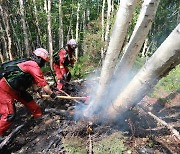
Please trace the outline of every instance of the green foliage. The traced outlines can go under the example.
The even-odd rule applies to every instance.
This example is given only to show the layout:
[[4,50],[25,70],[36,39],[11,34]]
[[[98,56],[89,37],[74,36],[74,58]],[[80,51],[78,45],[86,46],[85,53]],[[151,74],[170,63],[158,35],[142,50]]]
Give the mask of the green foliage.
[[151,31],[149,34],[148,39],[149,37],[149,42],[151,42],[151,49],[149,49],[153,52],[156,51],[156,50],[160,45],[167,37],[171,32],[177,25],[179,22],[178,12],[179,12],[180,1],[178,0],[168,0],[164,1],[160,1],[160,2],[156,15],[155,19],[153,23]]
[[75,64],[73,68],[71,68],[72,79],[84,78],[85,77],[89,74],[88,73],[95,69],[94,66],[95,68],[95,63],[92,62],[92,58],[91,57],[87,55],[88,56],[83,56],[79,58],[78,62],[76,63]]
[[160,89],[170,92],[168,91],[180,91],[180,65],[177,66],[172,70],[170,72],[166,77],[162,78],[159,82],[155,87],[155,89],[153,93],[157,93],[155,92],[158,91]]
[[101,24],[100,20],[96,21],[93,21],[88,24],[88,30],[86,30],[84,41],[83,50],[84,50],[84,54],[90,56],[95,63],[96,63],[100,60],[101,56],[100,55],[102,46],[103,48],[104,46],[104,42],[101,41]]

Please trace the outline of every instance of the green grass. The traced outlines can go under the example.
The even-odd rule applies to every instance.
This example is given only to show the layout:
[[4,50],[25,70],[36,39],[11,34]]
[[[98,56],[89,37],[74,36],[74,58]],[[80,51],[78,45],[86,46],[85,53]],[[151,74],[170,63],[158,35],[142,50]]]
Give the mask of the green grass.
[[180,92],[180,65],[177,66],[177,67],[170,71],[168,75],[160,80],[156,86],[155,87],[154,92],[158,91],[159,89],[163,90],[167,92],[174,91]]
[[[93,150],[94,154],[121,154],[125,151],[127,151],[127,149],[125,145],[123,143],[125,139],[121,134],[120,132],[117,132],[113,134],[104,138],[101,140],[94,142],[93,143]],[[87,145],[88,139],[84,141],[84,140],[78,137],[72,137],[70,138],[65,138],[64,141],[64,145],[65,149],[68,153],[69,154],[83,154],[87,153],[88,147],[88,143]]]
[[64,142],[64,147],[68,154],[85,154],[86,152],[86,142],[82,141],[84,140],[78,137],[71,137],[69,138],[65,138],[63,142]]
[[113,154],[122,154],[126,149],[127,151],[127,149],[123,143],[124,139],[124,137],[120,134],[122,133],[117,132],[105,138],[100,141],[94,143],[93,149],[95,154],[106,154],[104,153]]

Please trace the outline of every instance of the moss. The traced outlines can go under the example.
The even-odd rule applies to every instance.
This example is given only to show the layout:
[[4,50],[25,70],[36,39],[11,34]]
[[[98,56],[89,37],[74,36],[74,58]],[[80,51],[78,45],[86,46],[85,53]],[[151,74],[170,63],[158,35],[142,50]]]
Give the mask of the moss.
[[117,132],[118,133],[115,133],[105,138],[104,138],[100,141],[94,143],[94,148],[93,146],[94,153],[99,154],[103,153],[114,154],[120,154],[124,152],[126,149],[127,151],[127,149],[123,143],[124,142],[124,138],[121,134]]
[[[120,154],[127,150],[127,149],[123,143],[125,139],[124,138],[121,134],[122,133],[117,132],[113,134],[105,137],[102,140],[96,141],[93,142],[93,152],[96,154],[101,154],[105,153],[112,154]],[[64,146],[66,151],[70,154],[82,154],[87,153],[87,149],[89,149],[85,146],[88,146],[87,141],[88,143],[88,139],[85,141],[82,139],[78,137],[73,137],[69,138],[66,138],[64,141]]]

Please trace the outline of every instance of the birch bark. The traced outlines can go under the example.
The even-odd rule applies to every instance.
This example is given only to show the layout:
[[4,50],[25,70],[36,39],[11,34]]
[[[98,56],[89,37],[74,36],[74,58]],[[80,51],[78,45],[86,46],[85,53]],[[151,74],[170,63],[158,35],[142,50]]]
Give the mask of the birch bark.
[[[101,15],[102,15],[101,20],[102,32],[101,37],[101,41],[104,42],[104,12],[105,4],[105,0],[103,0],[102,10]],[[104,47],[102,47],[101,50],[101,58],[103,62],[104,56]]]
[[94,101],[90,105],[89,107],[92,107],[91,106],[96,110],[97,107],[101,105],[100,101],[105,94],[106,91],[108,87],[109,81],[110,81],[116,64],[118,57],[118,56],[121,51],[122,46],[129,26],[129,24],[132,18],[134,7],[135,9],[136,0],[125,0],[127,1],[121,0],[120,6],[117,13],[115,22],[111,36],[110,41],[106,55],[104,63],[102,69],[100,78],[100,82],[96,93],[97,94]]
[[47,29],[48,33],[48,41],[49,49],[50,61],[50,65],[52,71],[53,69],[53,60],[52,62],[53,58],[52,60],[53,54],[53,50],[52,39],[51,24],[51,0],[48,0],[48,1],[47,5],[48,3],[47,8],[47,19],[48,25]]
[[106,52],[109,42],[109,38],[110,28],[110,24],[111,10],[112,7],[111,4],[112,1],[111,0],[107,0],[108,6],[107,14],[106,25],[105,39],[105,50]]
[[147,36],[150,29],[156,13],[160,0],[145,0],[142,6],[141,12],[140,12],[137,23],[134,30],[123,56],[119,64],[118,64],[116,72],[119,74],[119,80],[124,81],[128,75],[128,74],[132,67],[135,61],[137,56],[140,51]]
[[64,38],[63,40],[64,37],[63,30],[63,23],[62,19],[63,15],[62,6],[62,0],[59,0],[59,49],[63,47]]
[[[78,43],[79,29],[79,18],[80,8],[80,4],[78,1],[77,14],[76,27],[76,40]],[[78,53],[79,51],[78,46],[75,51],[75,56],[77,61],[78,59]]]
[[168,74],[176,65],[180,64],[180,23],[171,33],[156,51],[153,55],[147,62],[133,79],[122,93],[120,93],[116,100],[111,104],[108,110],[106,113],[109,117],[113,119],[117,118],[118,115],[121,115],[126,111],[135,105],[142,100],[144,96],[148,94],[148,93],[157,83],[160,79]]

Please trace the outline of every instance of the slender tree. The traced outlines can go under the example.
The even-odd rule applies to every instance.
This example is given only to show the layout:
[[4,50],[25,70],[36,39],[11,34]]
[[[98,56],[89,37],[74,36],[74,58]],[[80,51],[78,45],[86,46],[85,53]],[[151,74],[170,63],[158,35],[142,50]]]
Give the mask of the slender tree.
[[27,25],[26,24],[25,11],[24,7],[23,0],[19,0],[20,12],[21,16],[22,28],[23,28],[24,40],[25,48],[27,56],[30,56],[30,49],[29,41],[28,37],[29,39],[28,34]]
[[37,1],[33,0],[33,4],[34,12],[33,10],[35,18],[35,23],[37,30],[37,35],[38,33],[37,38],[37,39],[38,43],[37,41],[38,46],[41,46],[42,45],[41,36],[41,31],[39,25],[38,12],[37,11],[36,2]]
[[[7,45],[5,36],[4,31],[2,27],[1,21],[0,23],[0,30],[1,34],[0,37],[2,45],[2,51],[1,52],[3,56],[5,54],[6,56],[6,58],[8,61],[9,57],[7,50]],[[1,60],[3,63],[4,59],[4,58],[2,58]],[[4,53],[4,52],[5,52],[6,53]]]
[[[105,4],[105,0],[103,0],[102,8],[101,15],[102,16],[101,19],[102,32],[101,37],[101,41],[104,42],[104,14]],[[104,57],[104,47],[102,47],[101,50],[101,58],[103,61]]]
[[108,6],[107,14],[106,25],[105,39],[105,49],[106,51],[109,43],[109,39],[110,27],[110,19],[111,15],[112,5],[111,7],[112,0],[107,0]]
[[63,19],[62,21],[63,16],[62,5],[62,0],[59,0],[59,48],[62,48],[64,43],[62,42],[64,42],[64,38],[62,37],[64,37],[63,30]]
[[[80,3],[78,2],[77,10],[77,14],[76,25],[76,40],[78,43],[79,35],[79,21],[80,7]],[[77,47],[75,51],[75,56],[78,61],[78,54],[79,50]]]
[[8,42],[8,55],[10,56],[8,56],[11,61],[13,59],[12,52],[12,40],[10,32],[9,17],[8,13],[7,12],[5,8],[4,10],[0,4],[0,10],[2,18],[4,25],[7,38]]
[[52,67],[53,60],[52,62],[53,50],[52,39],[51,24],[51,0],[48,0],[47,11],[47,21],[48,25],[47,29],[48,33],[48,43],[49,47],[50,59],[50,64],[52,71],[53,69],[53,65]]

